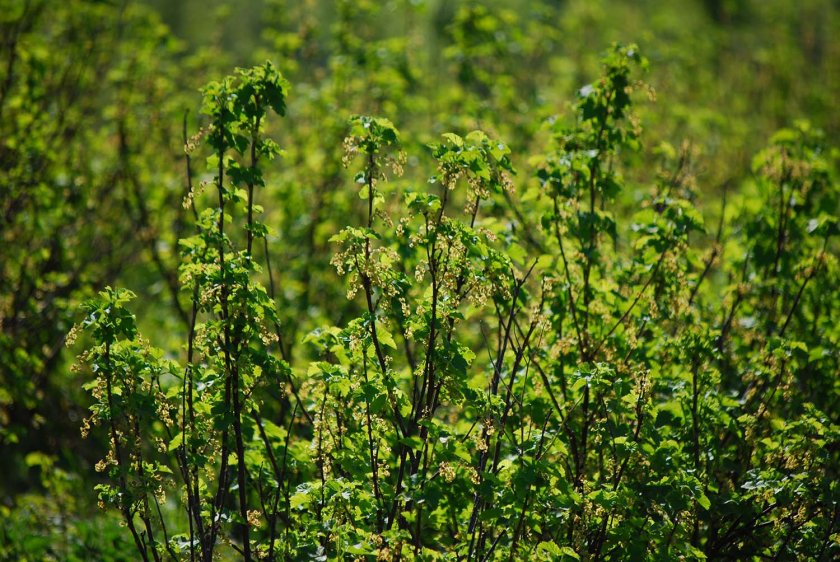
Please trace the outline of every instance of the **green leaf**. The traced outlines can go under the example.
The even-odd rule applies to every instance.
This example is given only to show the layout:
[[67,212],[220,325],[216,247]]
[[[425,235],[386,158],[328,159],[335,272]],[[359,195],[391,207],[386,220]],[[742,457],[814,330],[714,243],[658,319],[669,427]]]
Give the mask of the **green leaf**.
[[558,545],[553,542],[543,541],[538,544],[537,550],[540,552],[551,554],[559,556],[562,555],[562,551]]
[[309,493],[309,488],[302,490],[298,491],[290,497],[289,501],[291,509],[296,509],[305,506],[309,504],[311,500]]
[[393,349],[397,349],[397,345],[392,336],[389,332],[385,330],[378,326],[376,333],[379,340],[382,345]]
[[184,436],[183,432],[179,432],[170,442],[168,446],[168,451],[171,452],[177,449],[182,446]]

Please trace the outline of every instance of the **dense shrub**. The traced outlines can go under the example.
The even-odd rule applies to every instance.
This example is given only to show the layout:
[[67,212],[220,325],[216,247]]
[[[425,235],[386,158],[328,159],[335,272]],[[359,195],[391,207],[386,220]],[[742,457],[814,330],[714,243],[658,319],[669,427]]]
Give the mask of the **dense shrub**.
[[202,3],[4,0],[0,13],[0,560],[418,559],[831,560],[838,557],[838,389],[837,96],[840,68],[839,13],[831,0],[628,3],[615,0],[532,1],[209,0]]
[[400,179],[406,159],[396,127],[385,118],[353,117],[344,144],[348,188],[357,191],[364,219],[334,233],[332,261],[357,309],[339,325],[318,327],[304,338],[318,360],[290,366],[273,295],[283,279],[266,259],[269,229],[257,202],[265,183],[260,162],[278,155],[279,147],[262,134],[269,111],[284,115],[288,85],[271,63],[244,71],[204,88],[204,138],[212,180],[195,185],[183,203],[194,209],[197,234],[181,240],[180,284],[192,307],[185,363],[167,358],[138,333],[128,291],[109,289],[87,304],[85,326],[96,344],[80,356],[92,373],[93,414],[85,423],[103,425],[112,446],[97,468],[111,479],[98,487],[100,500],[120,511],[143,560],[212,558],[216,552],[246,559],[345,558],[587,559],[832,558],[837,554],[837,424],[828,416],[836,399],[837,331],[830,311],[837,305],[838,263],[829,251],[840,195],[827,149],[806,122],[778,133],[754,160],[755,203],[731,200],[710,237],[697,209],[688,153],[670,162],[627,220],[614,207],[634,166],[623,153],[639,149],[640,124],[633,113],[633,98],[645,88],[634,68],[647,65],[635,46],[616,46],[603,60],[603,76],[579,90],[573,121],[549,124],[551,140],[534,162],[538,187],[521,195],[527,206],[514,214],[508,202],[519,186],[507,145],[480,131],[446,135],[427,148],[434,170],[424,187]]

